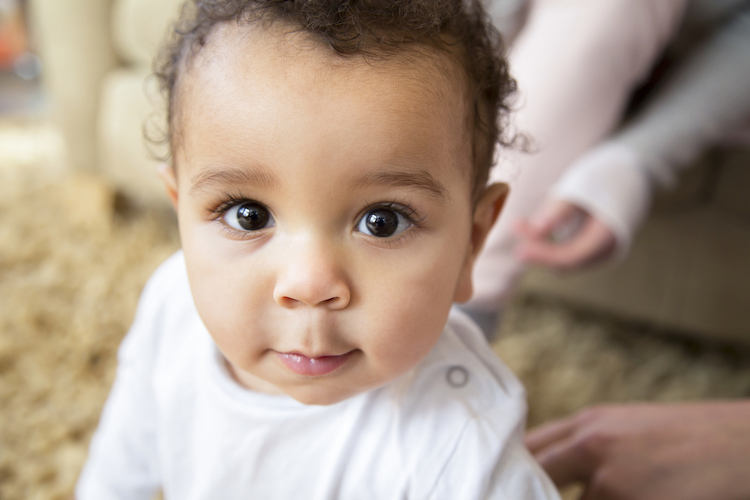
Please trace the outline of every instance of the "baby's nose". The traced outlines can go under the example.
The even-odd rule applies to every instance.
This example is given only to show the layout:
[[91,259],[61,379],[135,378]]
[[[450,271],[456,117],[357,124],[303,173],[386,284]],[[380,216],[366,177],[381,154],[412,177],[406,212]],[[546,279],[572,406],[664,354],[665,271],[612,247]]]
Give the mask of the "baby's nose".
[[276,303],[284,307],[291,308],[302,306],[323,306],[334,310],[343,309],[350,303],[351,293],[344,271],[337,261],[336,256],[322,248],[312,248],[308,247],[291,252],[280,272],[274,290],[274,299]]

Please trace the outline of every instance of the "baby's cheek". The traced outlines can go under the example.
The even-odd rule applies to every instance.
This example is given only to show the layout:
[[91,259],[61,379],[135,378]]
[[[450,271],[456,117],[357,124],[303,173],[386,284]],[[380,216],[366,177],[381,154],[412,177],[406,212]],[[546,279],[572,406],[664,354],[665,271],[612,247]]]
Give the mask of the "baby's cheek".
[[371,330],[370,354],[375,358],[375,362],[401,374],[418,364],[436,343],[446,322],[448,312],[435,314],[424,310],[426,302],[410,300],[403,301],[396,307],[387,312],[383,312],[379,326]]
[[240,351],[243,347],[240,341],[244,336],[243,331],[249,324],[247,316],[250,312],[247,307],[242,307],[241,294],[227,292],[232,289],[230,284],[222,284],[214,275],[210,277],[204,276],[202,280],[195,280],[195,285],[191,282],[196,308],[206,328],[222,351]]

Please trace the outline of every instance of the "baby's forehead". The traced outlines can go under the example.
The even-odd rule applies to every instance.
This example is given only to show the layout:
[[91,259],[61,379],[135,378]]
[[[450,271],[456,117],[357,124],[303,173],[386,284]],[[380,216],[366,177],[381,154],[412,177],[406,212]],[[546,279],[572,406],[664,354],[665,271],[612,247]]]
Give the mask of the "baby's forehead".
[[380,51],[377,47],[364,47],[358,53],[344,54],[336,52],[316,33],[307,32],[285,21],[279,21],[268,24],[253,23],[244,25],[233,22],[220,23],[212,30],[204,46],[194,54],[187,64],[189,69],[182,79],[189,80],[205,78],[217,70],[224,71],[235,71],[248,66],[269,68],[269,63],[284,61],[281,65],[273,64],[286,78],[347,81],[352,83],[350,90],[355,92],[363,74],[374,73],[384,75],[402,74],[405,85],[419,86],[422,90],[438,95],[441,99],[463,97],[459,101],[468,104],[467,76],[457,51],[450,48],[441,48],[424,43],[405,44],[397,50]]
[[[304,33],[285,24],[239,26],[235,23],[224,23],[216,28],[186,69],[178,96],[175,128],[180,137],[185,137],[180,129],[196,119],[215,114],[216,95],[226,94],[225,102],[232,102],[232,95],[259,88],[269,90],[260,99],[267,94],[286,101],[298,101],[301,106],[313,105],[319,100],[322,109],[331,101],[351,101],[362,107],[379,107],[379,101],[401,100],[403,105],[393,108],[400,118],[410,117],[423,128],[450,128],[454,135],[460,135],[464,145],[469,146],[469,110],[466,86],[462,80],[459,66],[449,53],[424,45],[415,44],[387,57],[366,53],[343,56],[333,51],[310,33]],[[371,100],[351,99],[361,95],[369,95]],[[279,96],[280,87],[287,93]]]

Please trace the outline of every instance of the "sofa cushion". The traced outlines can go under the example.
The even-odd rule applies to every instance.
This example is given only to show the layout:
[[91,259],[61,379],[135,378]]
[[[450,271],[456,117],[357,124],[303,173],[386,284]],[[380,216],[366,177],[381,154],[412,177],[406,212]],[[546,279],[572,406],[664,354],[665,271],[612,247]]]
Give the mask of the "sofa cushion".
[[184,0],[116,0],[113,7],[112,16],[112,25],[115,50],[120,58],[130,64],[150,66],[154,56],[166,37],[168,30],[177,18]]
[[715,202],[721,206],[730,210],[750,228],[750,197],[748,193],[750,189],[750,148],[734,150],[726,155],[721,166],[722,170],[716,185]]
[[[139,204],[169,204],[163,187],[157,176],[156,171],[159,161],[155,158],[164,156],[167,151],[164,145],[150,143],[144,136],[144,128],[151,137],[164,130],[164,123],[158,119],[160,106],[158,93],[153,88],[153,80],[147,79],[148,67],[140,71],[122,69],[110,72],[103,83],[99,119],[99,148],[101,172],[117,186]],[[144,87],[148,90],[144,94]]]
[[747,257],[750,253],[750,226],[741,225],[722,208],[709,204],[691,209],[653,213],[634,242],[631,253],[624,262],[568,275],[559,275],[539,269],[530,270],[523,279],[522,290],[560,297],[569,302],[671,330],[727,341],[750,344],[750,263]]

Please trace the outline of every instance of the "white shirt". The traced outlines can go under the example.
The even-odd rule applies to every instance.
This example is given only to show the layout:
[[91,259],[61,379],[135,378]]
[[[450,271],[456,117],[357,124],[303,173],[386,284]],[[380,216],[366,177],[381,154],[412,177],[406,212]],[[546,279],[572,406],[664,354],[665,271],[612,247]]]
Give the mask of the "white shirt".
[[463,314],[454,310],[436,346],[415,369],[390,384],[329,406],[306,406],[287,396],[263,394],[242,388],[228,374],[222,357],[197,314],[191,297],[182,252],[178,252],[157,270],[142,294],[135,322],[120,348],[118,374],[90,448],[90,455],[76,489],[77,500],[149,499],[160,486],[168,499],[304,499],[308,500],[405,499],[530,499],[559,498],[555,488],[521,443],[525,417],[524,391],[516,378],[492,352],[478,328]]

